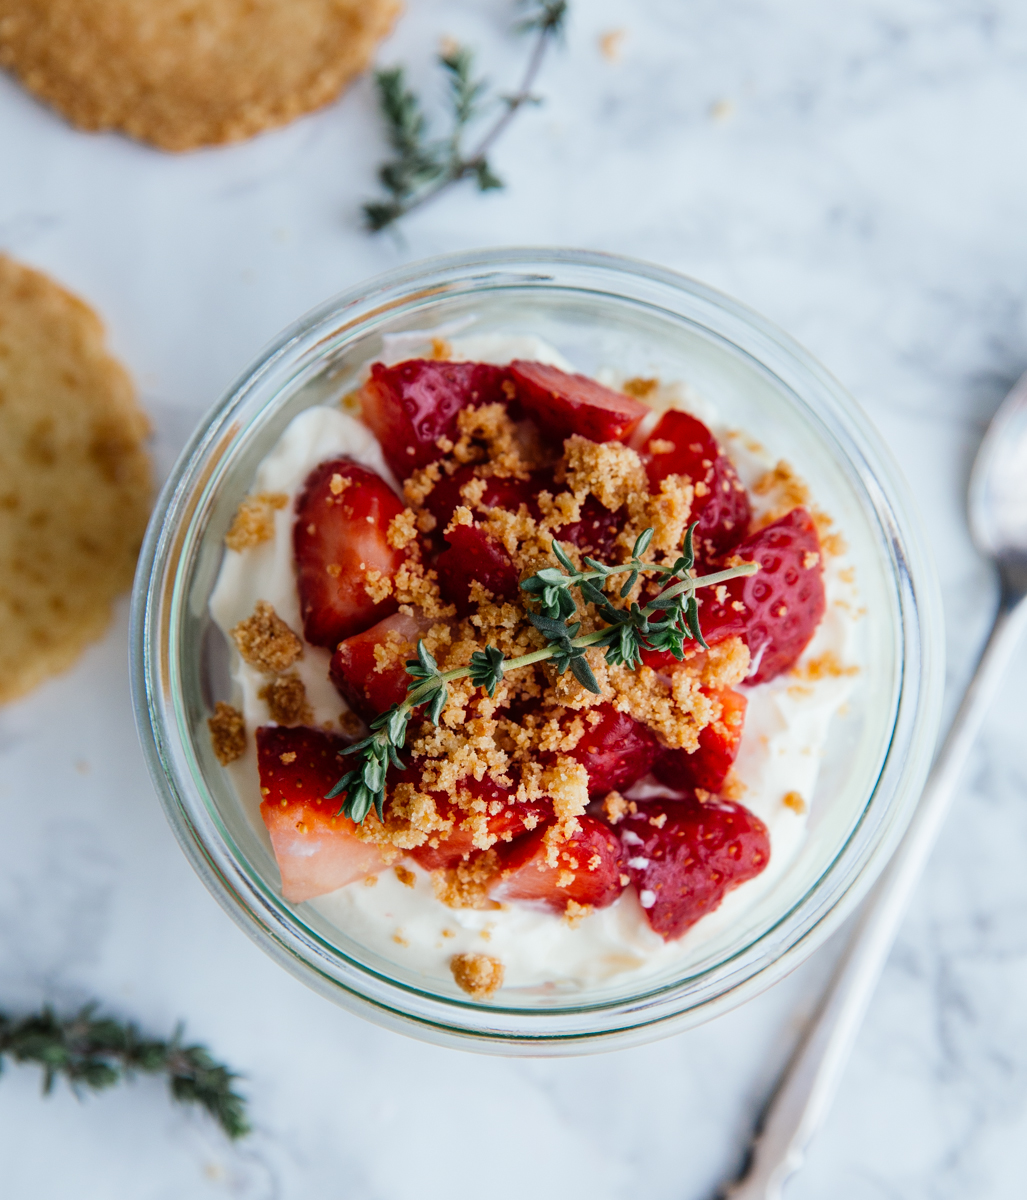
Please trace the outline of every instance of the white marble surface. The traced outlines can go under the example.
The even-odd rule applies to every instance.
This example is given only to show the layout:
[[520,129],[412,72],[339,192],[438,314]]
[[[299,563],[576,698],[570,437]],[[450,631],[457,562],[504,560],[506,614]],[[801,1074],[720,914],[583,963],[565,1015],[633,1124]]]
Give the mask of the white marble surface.
[[[967,471],[981,429],[1027,358],[1027,7],[1017,0],[638,0],[575,0],[566,48],[545,71],[546,108],[523,116],[495,157],[510,189],[485,199],[465,190],[410,220],[401,243],[362,234],[354,217],[382,150],[369,84],[361,82],[334,108],[243,146],[172,158],[112,136],[78,135],[0,76],[0,247],[60,278],[101,310],[157,424],[157,460],[166,471],[192,425],[266,340],[312,304],[387,267],[433,253],[492,244],[569,244],[624,252],[683,270],[752,304],[805,343],[855,394],[905,467],[922,507],[946,590],[951,697],[964,684],[994,601],[994,581],[970,549],[961,506]],[[830,948],[760,999],[711,1025],[647,1048],[574,1061],[506,1061],[442,1051],[378,1030],[322,1002],[262,956],[214,904],[173,843],[146,776],[130,717],[124,605],[113,630],[71,673],[0,713],[0,1006],[15,1012],[45,999],[66,1007],[94,995],[158,1033],[186,1015],[190,1032],[246,1071],[257,1134],[235,1151],[205,1121],[173,1111],[154,1082],[79,1104],[63,1089],[43,1103],[34,1070],[12,1069],[0,1083],[0,1194],[7,1198],[344,1197],[348,1200],[557,1200],[704,1200],[738,1160],[755,1114],[830,966]],[[1027,647],[1019,655],[890,963],[832,1117],[788,1195],[794,1200],[915,1200],[1023,1196],[1022,1139],[1027,1137],[1027,768],[1022,755]],[[522,51],[507,38],[508,0],[409,0],[410,11],[381,58],[408,61],[427,80],[427,57],[443,32],[479,43],[496,78],[511,81]],[[627,30],[619,64],[597,52],[600,33]]]

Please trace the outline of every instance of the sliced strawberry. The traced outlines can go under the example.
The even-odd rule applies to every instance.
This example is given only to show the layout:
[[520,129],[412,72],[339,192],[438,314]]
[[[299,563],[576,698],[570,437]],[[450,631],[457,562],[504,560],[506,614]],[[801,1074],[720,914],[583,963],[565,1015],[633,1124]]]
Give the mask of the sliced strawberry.
[[406,479],[414,470],[440,458],[439,438],[457,441],[457,414],[461,409],[496,402],[507,403],[507,395],[502,386],[509,378],[507,369],[489,364],[412,359],[388,368],[379,362],[372,365],[370,376],[360,393],[363,419],[380,442],[386,461],[399,480]]
[[489,891],[491,898],[501,902],[511,901],[560,913],[565,912],[571,900],[579,905],[602,908],[612,904],[623,891],[620,842],[608,827],[593,817],[585,815],[578,818],[581,831],[555,847],[556,865],[550,863],[552,833],[541,829],[516,840],[500,852],[501,872]]
[[[415,657],[417,640],[431,623],[403,613],[395,613],[366,630],[340,643],[330,662],[330,677],[333,684],[352,709],[367,722],[404,699],[411,678],[404,669],[406,660]],[[384,670],[379,670],[375,654],[376,646],[395,643],[399,650],[398,660]]]
[[581,515],[578,521],[560,528],[555,532],[558,540],[572,543],[585,554],[608,561],[614,557],[616,539],[628,515],[623,507],[613,513],[590,494],[581,505]]
[[468,791],[481,806],[481,811],[464,812],[443,793],[431,793],[441,817],[454,820],[454,828],[446,835],[433,835],[427,843],[408,852],[426,870],[452,867],[467,859],[481,847],[475,847],[475,836],[482,831],[499,839],[500,846],[539,826],[547,815],[547,806],[539,802],[516,802],[513,791],[501,788],[487,777],[480,782],[470,777],[460,782],[459,789]]
[[446,600],[456,605],[459,615],[466,616],[477,608],[470,595],[471,584],[476,581],[489,590],[497,600],[515,600],[519,594],[519,578],[517,570],[503,546],[486,532],[476,526],[459,525],[445,535],[449,547],[439,555],[435,565],[438,574],[440,591]]
[[[660,751],[660,746],[654,734],[645,726],[609,705],[602,705],[593,709],[584,718],[585,734],[569,755],[583,765],[589,774],[589,790],[591,795],[601,795],[611,790],[626,788],[649,772]],[[599,722],[593,725],[588,718],[593,714],[599,714]]]
[[717,908],[728,891],[759,874],[769,862],[770,842],[765,824],[740,804],[720,799],[701,802],[693,797],[678,801],[658,801],[639,804],[637,813],[627,817],[617,828],[623,844],[627,868],[650,926],[666,940],[676,939],[701,918]]
[[737,756],[742,735],[747,699],[729,687],[710,693],[721,701],[721,716],[700,730],[698,749],[690,754],[681,749],[664,749],[652,768],[654,776],[669,787],[684,789],[698,788],[718,793]]
[[377,570],[385,579],[393,576],[405,559],[405,553],[390,546],[387,540],[388,524],[405,508],[402,502],[376,473],[342,457],[321,464],[310,473],[298,501],[293,543],[304,635],[309,643],[334,649],[340,641],[361,632],[398,609],[392,596],[376,602],[367,592],[367,570]]
[[[498,507],[516,513],[523,503],[531,516],[537,519],[540,515],[536,499],[538,493],[545,484],[541,478],[545,473],[551,482],[552,473],[535,472],[532,478],[525,480],[492,476],[484,480],[484,489],[480,504],[487,509]],[[475,478],[474,466],[466,466],[459,469],[451,476],[445,476],[437,482],[426,499],[425,505],[436,518],[437,527],[440,531],[447,526],[456,507],[467,503],[460,493],[463,486]]]
[[651,490],[658,493],[661,480],[671,474],[685,475],[691,479],[695,488],[691,519],[699,522],[694,537],[697,556],[707,560],[723,555],[745,537],[751,518],[749,499],[733,465],[707,427],[689,413],[670,411],[664,414],[645,443],[644,453],[650,456],[646,465]]
[[381,871],[386,864],[377,848],[354,837],[355,823],[337,814],[343,798],[323,799],[352,763],[340,754],[346,743],[322,731],[304,727],[265,726],[258,729],[256,736],[262,800],[261,811],[281,873],[283,897],[290,902],[298,902],[331,892],[353,881]]
[[733,554],[743,560],[759,562],[761,569],[754,575],[728,581],[721,601],[710,591],[703,591],[699,617],[705,640],[711,644],[736,634],[745,637],[755,669],[745,682],[756,685],[774,678],[791,668],[809,642],[826,609],[822,572],[822,550],[812,518],[806,508],[799,507],[752,535],[733,549]]
[[516,360],[510,364],[510,373],[517,389],[517,398],[527,414],[534,418],[543,431],[558,439],[577,434],[596,442],[627,440],[649,408],[634,398],[608,388],[585,376],[567,373],[555,367],[532,361]]

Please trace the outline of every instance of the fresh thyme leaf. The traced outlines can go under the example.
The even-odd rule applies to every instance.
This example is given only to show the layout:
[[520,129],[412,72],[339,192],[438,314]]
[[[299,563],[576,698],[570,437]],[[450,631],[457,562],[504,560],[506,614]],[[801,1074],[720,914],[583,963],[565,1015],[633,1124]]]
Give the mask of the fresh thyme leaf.
[[438,726],[442,711],[448,701],[448,690],[443,686],[434,692],[428,707],[428,716],[432,723]]
[[476,651],[472,653],[470,665],[470,679],[475,686],[484,688],[490,697],[494,697],[497,688],[504,675],[504,659],[502,653],[495,647],[487,645],[484,651]]
[[48,1007],[33,1015],[16,1020],[0,1012],[0,1068],[6,1055],[18,1063],[34,1063],[43,1068],[43,1091],[49,1094],[57,1077],[63,1077],[80,1098],[83,1089],[100,1091],[137,1074],[165,1074],[174,1100],[202,1106],[212,1116],[231,1139],[241,1138],[250,1131],[243,1098],[232,1087],[239,1076],[214,1060],[203,1045],[183,1045],[181,1025],[169,1041],[143,1038],[134,1024],[95,1016],[96,1005],[88,1005],[71,1018],[60,1018]]
[[686,571],[691,570],[694,565],[694,558],[693,537],[695,529],[697,528],[698,522],[694,522],[687,527],[683,543],[683,556],[679,561],[681,564],[681,570]]
[[568,0],[540,0],[537,11],[528,16],[519,23],[517,28],[521,31],[539,30],[551,34],[557,34],[561,31],[568,9]]
[[697,602],[694,596],[690,596],[686,603],[685,614],[688,628],[692,636],[699,642],[703,649],[709,648],[703,637],[699,623]]
[[[428,124],[420,99],[407,85],[403,67],[377,71],[375,77],[379,103],[394,157],[381,166],[377,175],[389,198],[363,204],[364,223],[371,232],[379,232],[461,180],[474,179],[480,191],[498,190],[505,186],[489,165],[490,152],[520,108],[540,101],[531,91],[550,43],[561,32],[567,11],[567,0],[528,0],[533,9],[514,28],[536,35],[518,91],[508,97],[490,96],[486,79],[475,78],[473,53],[465,47],[457,46],[438,57],[448,77],[452,125],[447,137],[429,138]],[[502,111],[472,149],[465,151],[462,143],[467,132],[490,108],[501,107]]]
[[594,694],[601,695],[601,689],[584,654],[580,654],[573,657],[570,664],[571,670],[578,682]]
[[636,540],[632,552],[632,558],[638,559],[644,554],[651,544],[654,534],[654,529],[650,527],[643,531]]

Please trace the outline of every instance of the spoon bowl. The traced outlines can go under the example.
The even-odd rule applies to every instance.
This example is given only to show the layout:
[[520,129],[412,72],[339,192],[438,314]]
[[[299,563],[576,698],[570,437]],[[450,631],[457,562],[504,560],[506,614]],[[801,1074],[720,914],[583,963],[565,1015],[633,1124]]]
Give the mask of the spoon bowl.
[[969,485],[968,504],[970,529],[974,541],[981,553],[994,560],[1000,571],[1006,605],[1027,594],[1027,372],[1009,393],[990,424],[975,459]]

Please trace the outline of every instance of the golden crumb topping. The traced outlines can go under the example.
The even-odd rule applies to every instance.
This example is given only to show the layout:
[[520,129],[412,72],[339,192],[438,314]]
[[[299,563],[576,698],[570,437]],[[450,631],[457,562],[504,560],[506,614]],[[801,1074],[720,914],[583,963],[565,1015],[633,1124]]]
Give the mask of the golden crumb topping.
[[786,461],[780,460],[773,468],[762,475],[753,486],[753,493],[769,500],[770,506],[757,523],[757,527],[767,525],[784,516],[798,506],[810,507],[810,489]]
[[258,691],[258,698],[264,700],[268,708],[270,720],[280,725],[313,724],[314,716],[307,699],[305,686],[302,680],[294,674],[287,674],[273,679]]
[[504,977],[504,967],[501,961],[488,955],[469,953],[454,956],[450,964],[454,979],[460,988],[476,999],[486,999],[492,996],[502,985]]
[[828,651],[818,656],[799,663],[790,673],[795,677],[811,681],[817,681],[828,678],[836,678],[849,677],[859,674],[860,668],[854,665],[844,666],[833,651]]
[[274,511],[285,508],[288,503],[288,496],[282,493],[259,493],[244,498],[240,504],[225,540],[226,546],[235,551],[242,551],[272,539],[274,535]]
[[224,702],[217,702],[213,716],[207,720],[213,751],[223,767],[243,756],[246,746],[246,733],[244,716],[238,709]]
[[396,877],[402,885],[411,889],[415,887],[416,883],[416,877],[413,871],[398,863],[393,869]]
[[798,814],[803,814],[806,810],[807,806],[805,800],[798,792],[793,790],[788,792],[783,796],[782,801],[783,805]]
[[231,630],[231,635],[244,661],[264,673],[273,674],[287,671],[302,655],[302,641],[278,615],[270,604],[264,601],[258,601],[252,615],[241,622]]
[[493,910],[502,906],[488,897],[488,890],[499,874],[499,863],[495,852],[491,850],[449,869],[440,869],[432,873],[432,882],[436,898],[449,907],[458,908]]

